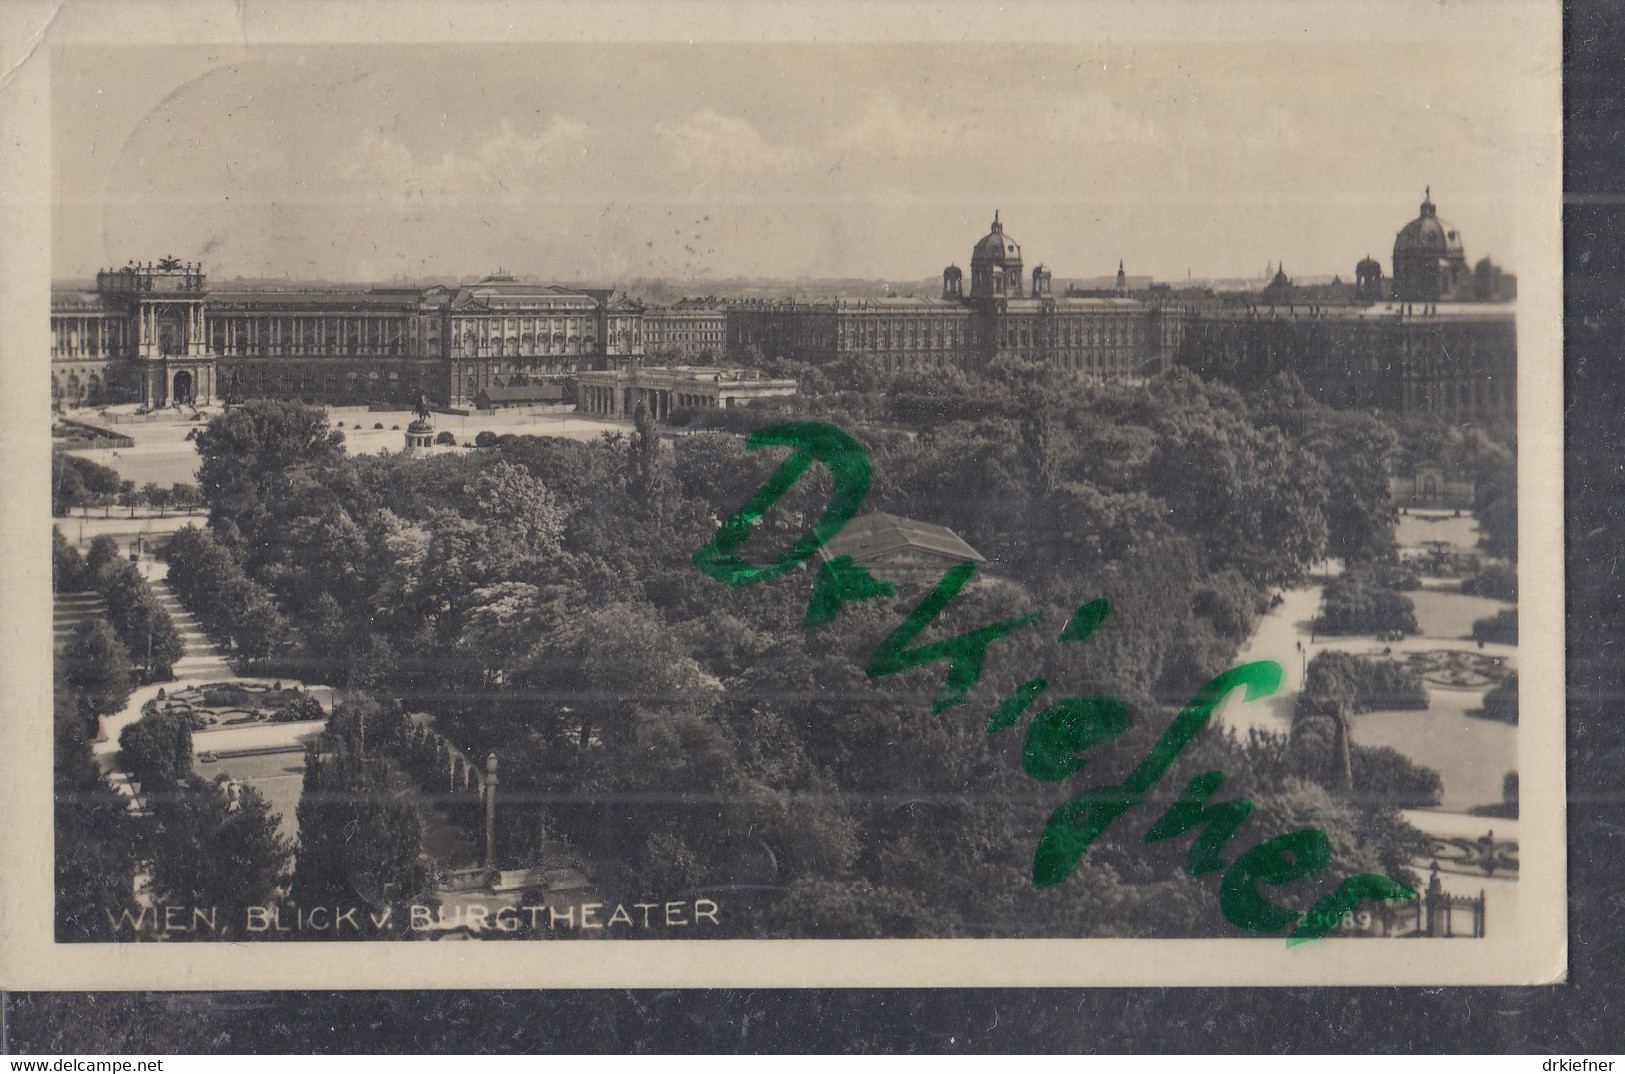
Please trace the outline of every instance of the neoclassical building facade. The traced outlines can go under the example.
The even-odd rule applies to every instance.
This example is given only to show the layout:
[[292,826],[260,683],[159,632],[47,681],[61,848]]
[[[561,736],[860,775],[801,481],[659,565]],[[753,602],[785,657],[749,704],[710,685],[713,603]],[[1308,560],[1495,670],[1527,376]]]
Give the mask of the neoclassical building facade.
[[[749,365],[759,354],[892,375],[979,368],[1003,359],[1043,363],[1090,381],[1141,377],[1175,360],[1210,376],[1245,382],[1289,369],[1329,403],[1462,417],[1513,414],[1516,379],[1515,319],[1510,303],[1456,301],[1489,291],[1467,271],[1461,234],[1439,218],[1429,190],[1419,214],[1395,236],[1392,278],[1369,256],[1356,265],[1354,286],[1337,303],[1305,302],[1282,270],[1266,291],[1234,296],[1157,288],[1128,292],[1120,264],[1116,289],[1056,294],[1046,266],[1025,267],[1022,248],[995,213],[987,233],[972,246],[968,273],[949,264],[936,295],[815,301],[689,300],[665,307],[646,306],[612,290],[544,285],[499,272],[468,285],[418,288],[211,289],[201,266],[170,259],[101,272],[93,288],[53,290],[52,398],[57,407],[137,399],[150,408],[271,396],[331,403],[413,403],[420,395],[438,406],[467,407],[546,381],[587,382],[586,372],[627,372],[694,361]],[[666,408],[715,395],[664,383],[635,388]],[[594,381],[590,408],[624,414],[627,384]]]
[[735,358],[750,350],[824,364],[848,359],[884,373],[918,372],[951,367],[971,369],[1001,358],[1017,358],[1051,364],[1090,379],[1120,379],[1144,373],[1155,360],[1172,354],[1178,346],[1180,314],[1175,308],[1127,297],[1088,297],[1053,294],[1051,270],[1039,264],[1025,277],[1021,248],[996,215],[987,234],[974,245],[970,262],[970,291],[964,291],[964,271],[954,264],[943,270],[940,296],[837,300],[826,302],[747,302],[729,306],[727,323],[728,351]]
[[1285,370],[1294,373],[1309,392],[1329,404],[1406,415],[1432,415],[1452,421],[1516,418],[1517,336],[1514,304],[1476,295],[1460,232],[1439,218],[1429,188],[1416,218],[1402,226],[1395,236],[1391,280],[1384,282],[1380,264],[1368,256],[1356,265],[1354,302],[1342,305],[1245,303],[1206,307],[1188,316],[1178,361],[1203,375],[1246,386],[1259,384]]
[[726,344],[726,327],[727,315],[724,303],[714,298],[682,299],[673,305],[662,307],[650,306],[643,310],[642,327],[645,354],[652,360],[715,360],[723,355]]
[[216,403],[260,395],[339,403],[386,402],[410,404],[421,394],[441,406],[470,406],[483,389],[572,374],[577,370],[638,364],[644,351],[641,305],[611,291],[537,285],[501,273],[459,288],[210,289],[201,267],[168,260],[99,273],[93,290],[52,289],[52,399],[57,407],[136,400],[148,407]]

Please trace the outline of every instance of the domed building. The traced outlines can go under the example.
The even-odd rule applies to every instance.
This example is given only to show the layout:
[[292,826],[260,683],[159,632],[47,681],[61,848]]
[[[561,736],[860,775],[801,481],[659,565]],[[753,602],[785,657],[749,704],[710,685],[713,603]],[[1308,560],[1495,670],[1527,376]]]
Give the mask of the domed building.
[[1368,255],[1355,266],[1356,290],[1356,301],[1362,303],[1374,303],[1383,300],[1386,296],[1381,263]]
[[1022,298],[1023,263],[1019,243],[1005,233],[996,211],[989,233],[975,244],[971,260],[971,299]]
[[1292,281],[1284,272],[1284,262],[1278,264],[1278,270],[1262,290],[1261,301],[1271,305],[1291,305],[1296,299],[1296,290]]
[[1451,225],[1439,218],[1428,187],[1418,217],[1403,227],[1397,234],[1393,250],[1393,276],[1395,295],[1400,302],[1435,302],[1456,298],[1469,276],[1461,236]]
[[[942,272],[940,297],[889,293],[885,297],[841,298],[812,302],[747,299],[730,304],[727,313],[728,349],[738,356],[754,350],[815,363],[857,363],[884,374],[921,373],[952,368],[972,370],[1000,360],[1042,363],[1084,379],[1125,381],[1146,375],[1156,361],[1172,360],[1186,321],[1177,309],[1165,317],[1162,305],[1130,295],[1120,262],[1118,288],[1097,293],[1054,292],[1055,274],[1041,262],[1025,278],[1021,245],[1007,234],[996,211],[989,231],[973,246],[968,294],[961,268],[950,264]],[[587,406],[615,406],[598,395]]]

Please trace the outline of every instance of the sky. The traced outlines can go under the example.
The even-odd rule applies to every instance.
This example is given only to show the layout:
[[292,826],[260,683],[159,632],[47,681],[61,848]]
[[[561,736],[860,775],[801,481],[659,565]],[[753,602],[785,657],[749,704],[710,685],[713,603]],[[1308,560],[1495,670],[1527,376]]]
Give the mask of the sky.
[[1537,133],[1518,128],[1518,76],[1529,68],[1514,36],[1489,30],[1462,40],[1263,42],[576,43],[404,45],[60,45],[52,54],[53,276],[64,278],[167,255],[202,261],[216,282],[236,275],[371,281],[508,272],[618,285],[641,278],[844,277],[917,281],[966,260],[996,210],[1030,266],[1043,261],[1059,281],[1128,272],[1165,279],[1256,276],[1281,261],[1290,275],[1351,274],[1368,252],[1387,265],[1395,231],[1416,215],[1425,185],[1474,260],[1487,255],[1516,271],[1520,239],[1513,204]]

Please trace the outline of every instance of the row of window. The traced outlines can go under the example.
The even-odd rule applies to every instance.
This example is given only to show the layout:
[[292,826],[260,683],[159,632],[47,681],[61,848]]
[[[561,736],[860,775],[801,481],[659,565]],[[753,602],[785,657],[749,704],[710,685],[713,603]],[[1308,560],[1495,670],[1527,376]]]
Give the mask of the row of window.
[[723,340],[723,331],[650,331],[646,335],[652,344],[668,342],[707,342],[718,343]]
[[[1134,345],[1141,343],[1145,336],[1143,327],[1134,324],[1120,325],[1113,321],[1103,325],[1095,325],[1087,328],[1065,324],[1057,326],[1048,342],[1064,347]],[[1042,343],[1042,333],[1025,325],[1010,325],[1006,331],[1006,345],[1026,347]]]
[[565,318],[476,318],[472,319],[456,318],[452,320],[451,331],[453,338],[475,334],[486,335],[511,332],[547,335],[555,335],[561,333],[576,334],[596,324],[596,317],[571,317]]
[[[947,322],[931,322],[894,324],[885,322],[866,324],[843,324],[838,331],[841,349],[863,348],[872,350],[903,349],[951,349],[967,343],[966,326]],[[1050,325],[1047,334],[1037,326],[1018,322],[1007,323],[1005,327],[1005,345],[1013,347],[1033,346],[1046,341],[1053,345],[1072,347],[1091,346],[1137,345],[1144,341],[1146,333],[1143,325],[1129,321],[1112,320],[1104,322],[1067,321]]]
[[[1057,355],[1054,359],[1061,367],[1070,371],[1100,374],[1120,374],[1127,371],[1129,363],[1126,354],[1108,355],[1096,353],[1078,354]],[[952,367],[963,363],[953,355],[926,354],[883,354],[877,358],[877,363],[883,371],[890,373],[911,372]],[[1046,355],[1029,353],[1023,356],[1031,360],[1042,360]]]
[[893,347],[911,349],[951,349],[962,345],[965,341],[963,325],[892,325],[883,323],[851,326],[843,325],[840,334],[841,348],[889,349]]
[[470,337],[453,348],[453,357],[522,356],[572,355],[592,351],[598,342],[592,335],[581,339],[573,336],[568,338],[556,337],[552,340],[544,339],[537,341],[528,337],[520,339],[499,339],[483,345]]
[[1511,400],[1512,392],[1510,386],[1503,386],[1508,382],[1499,382],[1489,378],[1482,380],[1460,380],[1422,386],[1411,394],[1420,397],[1423,409],[1439,409],[1434,403],[1441,404],[1447,408],[1462,408],[1484,405],[1498,407]]
[[77,373],[70,373],[65,382],[54,374],[51,379],[51,390],[53,400],[65,398],[75,402],[86,399],[96,399],[101,395],[102,381],[97,374],[92,373],[82,380]]
[[209,320],[210,338],[218,347],[234,341],[239,345],[255,339],[262,345],[269,342],[295,343],[309,347],[324,347],[349,342],[360,343],[404,339],[407,335],[407,322],[402,319],[359,319],[348,317],[321,318],[315,317],[280,318],[276,317],[247,318],[226,316],[217,314]]
[[551,372],[567,371],[576,368],[574,363],[491,362],[493,363],[471,363],[464,374],[471,377],[480,376],[507,375],[523,373],[529,375],[544,375]]
[[107,321],[97,318],[80,318],[64,321],[53,319],[53,344],[51,350],[52,358],[115,356],[126,349],[127,327],[123,321]]
[[227,394],[269,394],[274,391],[281,394],[297,392],[304,394],[324,393],[333,394],[343,391],[348,394],[396,394],[415,395],[422,387],[420,379],[416,374],[391,371],[386,374],[378,372],[295,376],[287,370],[274,374],[263,370],[256,373],[234,372],[220,379]]
[[408,357],[415,356],[411,348],[396,339],[384,344],[366,345],[354,342],[342,343],[328,347],[281,342],[258,347],[218,345],[211,346],[211,351],[217,355],[229,357],[306,357],[339,356],[344,357],[365,356],[388,357]]

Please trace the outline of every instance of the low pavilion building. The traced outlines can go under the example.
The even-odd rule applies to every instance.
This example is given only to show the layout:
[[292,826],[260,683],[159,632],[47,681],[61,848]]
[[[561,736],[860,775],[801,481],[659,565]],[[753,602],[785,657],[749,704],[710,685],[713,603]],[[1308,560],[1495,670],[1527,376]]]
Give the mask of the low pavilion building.
[[763,398],[795,396],[798,384],[792,379],[767,378],[752,370],[689,366],[583,371],[577,375],[577,401],[580,412],[625,418],[634,414],[640,401],[657,420],[668,418],[677,409],[730,408],[749,404]]

